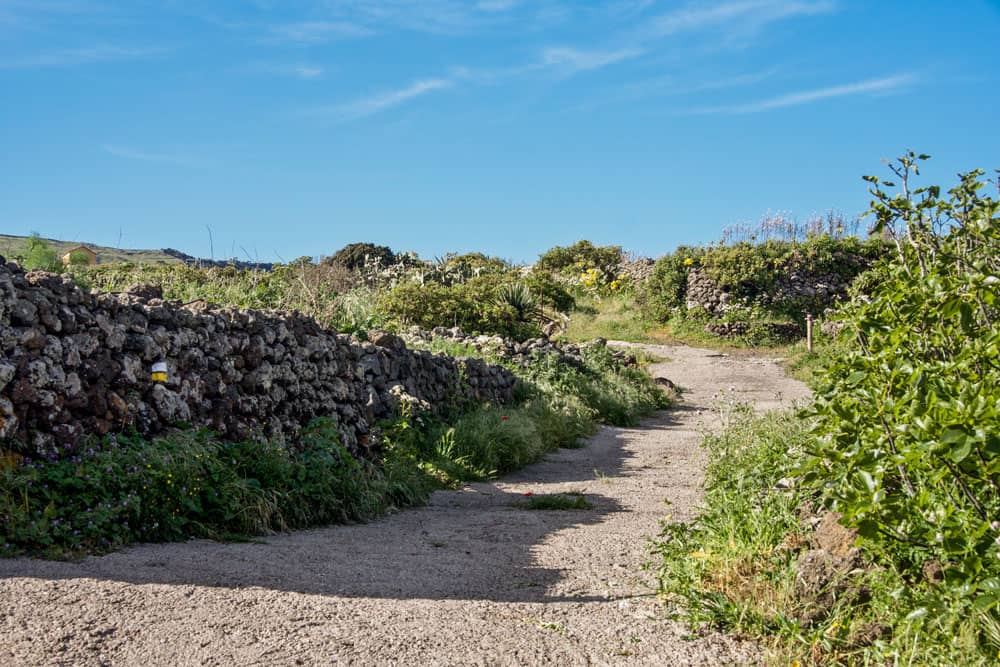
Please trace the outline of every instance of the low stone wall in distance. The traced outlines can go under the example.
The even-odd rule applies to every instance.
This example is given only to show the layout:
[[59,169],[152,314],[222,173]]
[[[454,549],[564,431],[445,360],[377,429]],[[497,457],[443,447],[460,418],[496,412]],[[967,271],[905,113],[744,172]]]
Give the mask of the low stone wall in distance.
[[[51,458],[73,455],[87,436],[134,430],[147,437],[180,425],[210,428],[229,440],[262,436],[292,440],[304,425],[318,416],[334,419],[346,447],[361,455],[372,444],[371,431],[378,420],[390,416],[399,401],[418,401],[431,409],[486,402],[501,404],[511,400],[516,379],[510,370],[475,359],[457,359],[409,349],[399,337],[378,331],[366,343],[323,328],[314,319],[295,312],[269,312],[219,307],[203,302],[183,304],[164,301],[156,288],[147,286],[116,294],[87,293],[69,278],[41,271],[27,272],[0,257],[0,438],[11,449],[27,455]],[[167,364],[167,382],[152,381],[153,364],[163,361]]]

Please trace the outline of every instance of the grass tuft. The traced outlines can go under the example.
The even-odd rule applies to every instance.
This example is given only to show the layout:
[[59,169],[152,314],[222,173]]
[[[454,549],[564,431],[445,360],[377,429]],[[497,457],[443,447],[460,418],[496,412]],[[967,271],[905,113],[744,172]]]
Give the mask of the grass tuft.
[[515,507],[527,510],[588,510],[594,507],[581,492],[568,492],[566,493],[540,494],[526,494],[525,500],[514,503]]

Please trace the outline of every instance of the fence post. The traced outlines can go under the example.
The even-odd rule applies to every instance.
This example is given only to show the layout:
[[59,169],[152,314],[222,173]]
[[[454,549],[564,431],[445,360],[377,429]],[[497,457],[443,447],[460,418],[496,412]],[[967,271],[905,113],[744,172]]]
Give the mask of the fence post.
[[813,350],[813,318],[811,314],[807,314],[806,322],[807,324],[807,349],[810,354]]

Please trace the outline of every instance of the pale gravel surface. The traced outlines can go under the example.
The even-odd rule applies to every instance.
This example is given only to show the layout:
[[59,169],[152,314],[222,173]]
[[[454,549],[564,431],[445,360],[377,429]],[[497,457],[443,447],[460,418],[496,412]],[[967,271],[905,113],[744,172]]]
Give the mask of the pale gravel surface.
[[[701,494],[704,458],[699,446],[703,429],[713,427],[712,395],[719,392],[769,409],[808,394],[803,384],[786,378],[773,360],[726,356],[687,347],[644,347],[671,360],[651,369],[687,389],[679,406],[634,428],[603,428],[583,450],[564,450],[503,480],[435,494],[430,505],[362,525],[332,527],[269,537],[244,545],[202,541],[165,545],[145,545],[75,563],[0,559],[0,665],[561,665],[720,665],[753,663],[760,658],[757,648],[717,634],[691,639],[683,625],[663,619],[650,574],[641,569],[648,543],[668,511],[676,520],[693,518]],[[591,511],[529,512],[511,507],[525,492],[582,491],[595,506]]]

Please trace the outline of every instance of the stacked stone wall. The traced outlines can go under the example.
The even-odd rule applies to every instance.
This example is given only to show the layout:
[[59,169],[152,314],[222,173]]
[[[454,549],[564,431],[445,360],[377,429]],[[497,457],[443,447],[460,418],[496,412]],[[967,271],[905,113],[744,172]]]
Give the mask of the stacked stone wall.
[[[0,258],[0,438],[19,453],[52,458],[73,454],[90,435],[135,431],[147,437],[180,425],[210,428],[226,439],[269,437],[293,441],[303,426],[316,417],[334,419],[346,447],[362,455],[373,443],[372,432],[378,420],[391,416],[399,401],[412,401],[433,409],[485,402],[502,403],[511,400],[517,378],[507,369],[475,359],[457,359],[409,349],[399,337],[378,331],[366,343],[324,328],[311,318],[295,312],[271,312],[219,307],[203,302],[184,304],[164,301],[157,289],[145,285],[118,294],[92,293],[80,289],[70,278],[41,271],[26,272]],[[167,362],[167,382],[153,382],[152,364]]]

